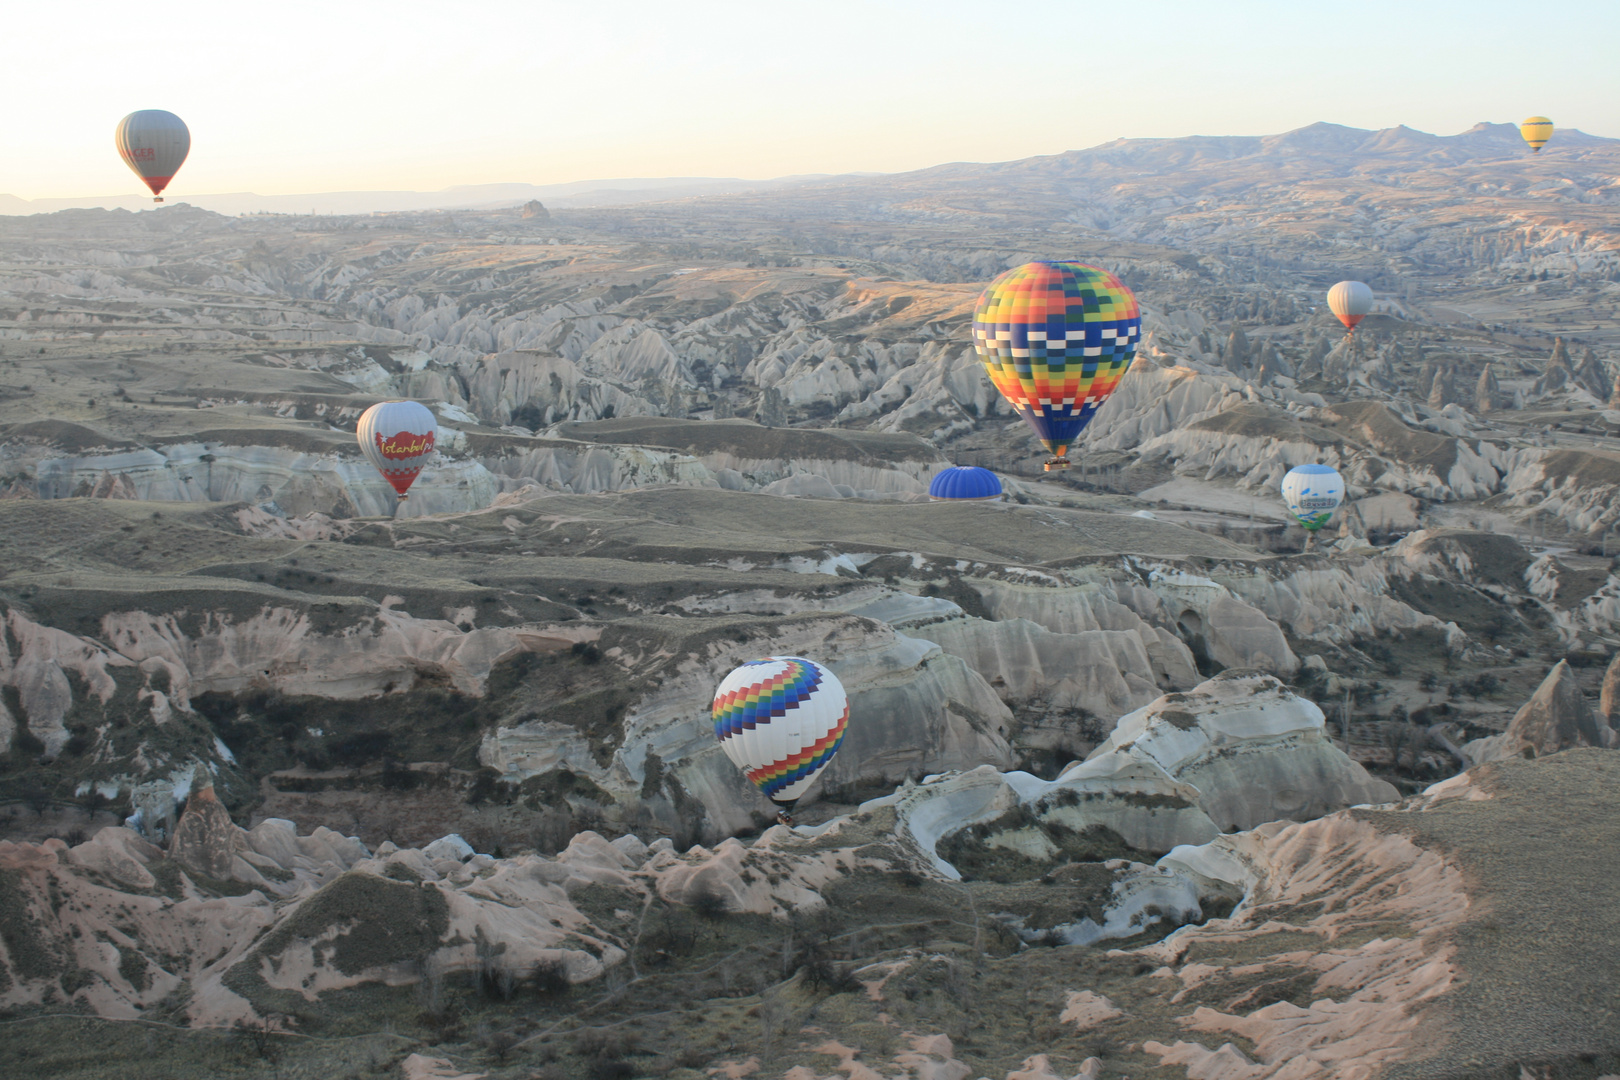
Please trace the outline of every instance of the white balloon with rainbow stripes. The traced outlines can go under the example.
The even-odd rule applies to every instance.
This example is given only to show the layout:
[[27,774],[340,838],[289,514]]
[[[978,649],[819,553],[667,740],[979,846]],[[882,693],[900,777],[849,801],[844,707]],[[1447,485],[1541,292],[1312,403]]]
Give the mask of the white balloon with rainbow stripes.
[[803,657],[773,656],[747,662],[729,673],[716,690],[711,710],[715,733],[728,757],[786,816],[832,759],[843,741],[849,714],[848,698],[839,680],[824,666]]

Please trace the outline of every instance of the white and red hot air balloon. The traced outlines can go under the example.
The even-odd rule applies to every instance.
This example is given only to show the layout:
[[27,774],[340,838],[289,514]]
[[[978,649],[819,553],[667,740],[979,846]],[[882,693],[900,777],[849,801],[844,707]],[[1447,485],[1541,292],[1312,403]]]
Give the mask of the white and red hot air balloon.
[[358,442],[364,454],[396,490],[401,501],[407,498],[407,491],[434,452],[437,428],[436,420],[430,410],[415,401],[390,401],[373,405],[362,414],[356,428]]
[[1328,309],[1352,332],[1357,324],[1373,310],[1374,300],[1372,291],[1364,282],[1348,280],[1339,282],[1330,288],[1327,295]]
[[190,146],[189,130],[177,115],[163,110],[141,110],[128,115],[118,125],[115,134],[115,146],[126,164],[137,174],[153,193],[155,202],[162,202],[161,194],[187,158]]

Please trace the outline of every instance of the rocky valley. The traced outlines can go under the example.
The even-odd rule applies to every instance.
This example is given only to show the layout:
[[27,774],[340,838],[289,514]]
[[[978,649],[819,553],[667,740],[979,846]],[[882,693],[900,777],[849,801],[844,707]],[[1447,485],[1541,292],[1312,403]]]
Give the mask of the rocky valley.
[[[1566,132],[1532,159],[1506,124],[1448,136],[1316,126],[1265,139],[1128,140],[1048,158],[786,184],[614,207],[227,217],[187,206],[0,218],[0,1075],[87,1078],[159,1061],[163,1075],[619,1080],[642,1076],[1035,1080],[1620,1076],[1616,851],[1620,846],[1620,540],[1620,142]],[[982,372],[968,330],[984,281],[1033,258],[1073,258],[1112,269],[1142,300],[1144,341],[1133,366],[1058,474]],[[850,694],[846,742],[788,827],[719,749],[708,714],[716,683],[742,660],[787,653],[825,662]],[[390,397],[420,400],[439,420],[439,453],[402,502],[354,445],[360,412]],[[1276,495],[1284,472],[1311,461],[1333,465],[1349,486],[1341,516],[1308,544]],[[1005,500],[930,502],[929,479],[954,462],[995,469]],[[1377,311],[1347,337],[1321,297],[1348,276],[1373,286]]]

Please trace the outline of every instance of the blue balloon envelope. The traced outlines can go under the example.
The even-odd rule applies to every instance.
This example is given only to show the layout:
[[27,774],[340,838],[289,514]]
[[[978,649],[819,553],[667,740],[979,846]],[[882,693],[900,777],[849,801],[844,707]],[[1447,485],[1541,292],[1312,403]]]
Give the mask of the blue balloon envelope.
[[987,469],[971,466],[955,466],[942,471],[933,478],[929,491],[930,498],[936,501],[958,501],[991,500],[1000,498],[1003,492],[1001,483],[994,473]]

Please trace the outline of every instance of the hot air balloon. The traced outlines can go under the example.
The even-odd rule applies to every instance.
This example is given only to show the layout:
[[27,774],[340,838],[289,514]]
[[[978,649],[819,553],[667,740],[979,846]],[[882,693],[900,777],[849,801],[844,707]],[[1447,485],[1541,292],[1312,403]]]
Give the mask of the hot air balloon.
[[791,824],[788,814],[835,755],[843,740],[849,713],[847,698],[840,681],[822,665],[802,657],[774,656],[747,662],[727,675],[715,692],[711,712],[715,733],[728,757],[780,810],[781,820]]
[[955,466],[943,470],[934,477],[929,488],[930,499],[936,501],[986,501],[1000,498],[1003,491],[1002,484],[993,472],[983,468],[971,466]]
[[1550,119],[1540,116],[1532,116],[1520,123],[1519,128],[1521,136],[1534,152],[1538,153],[1551,137],[1554,130],[1553,123]]
[[121,157],[152,191],[155,202],[162,203],[161,194],[186,159],[190,145],[189,131],[183,121],[175,114],[162,110],[141,110],[128,115],[118,124],[115,134],[115,145]]
[[1052,456],[1044,465],[1047,471],[1069,467],[1067,451],[1131,366],[1140,337],[1140,311],[1133,293],[1107,270],[1072,262],[1046,261],[1027,264],[998,276],[978,299],[973,326],[974,344],[994,386],[1035,431]]
[[407,492],[433,452],[435,446],[437,426],[434,416],[426,407],[414,401],[389,401],[370,406],[360,417],[356,431],[358,443],[366,456],[396,490],[402,502],[407,498]]
[[1344,499],[1345,485],[1341,476],[1333,468],[1319,464],[1306,464],[1291,469],[1282,480],[1281,491],[1286,506],[1308,532],[1313,534],[1327,524]]
[[1351,331],[1373,309],[1373,294],[1368,286],[1358,281],[1341,281],[1330,288],[1327,295],[1328,308]]

